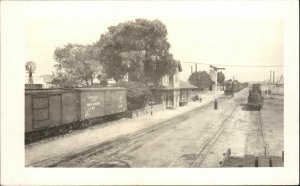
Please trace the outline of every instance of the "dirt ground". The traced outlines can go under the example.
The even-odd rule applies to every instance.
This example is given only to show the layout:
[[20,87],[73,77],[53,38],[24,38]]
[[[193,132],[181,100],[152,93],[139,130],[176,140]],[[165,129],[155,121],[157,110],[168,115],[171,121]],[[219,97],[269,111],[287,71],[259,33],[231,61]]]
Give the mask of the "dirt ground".
[[284,126],[283,123],[283,96],[273,95],[268,96],[264,95],[264,104],[263,108],[260,113],[257,111],[243,111],[242,109],[235,115],[236,119],[229,123],[218,141],[212,149],[211,148],[210,154],[205,160],[202,165],[204,167],[218,167],[221,160],[222,162],[224,157],[223,155],[229,147],[231,150],[231,155],[234,156],[242,157],[250,155],[257,156],[262,156],[265,154],[265,150],[264,146],[266,146],[266,152],[268,156],[277,156],[281,157],[284,149],[284,145],[283,138],[284,140],[283,131]]
[[268,97],[265,97],[264,102],[264,108],[262,111],[262,119],[264,130],[265,139],[267,146],[268,152],[270,155],[281,156],[284,149],[284,124],[283,126],[284,120],[284,116],[283,118],[284,110],[284,101],[283,96],[280,96],[272,95]]

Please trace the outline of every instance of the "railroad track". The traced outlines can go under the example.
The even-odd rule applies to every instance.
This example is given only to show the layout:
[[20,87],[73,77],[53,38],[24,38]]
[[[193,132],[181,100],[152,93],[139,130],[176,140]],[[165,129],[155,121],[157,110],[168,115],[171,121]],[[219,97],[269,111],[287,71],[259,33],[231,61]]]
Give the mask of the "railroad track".
[[265,136],[263,123],[262,118],[262,111],[259,111],[259,120],[260,126],[259,124],[260,128],[260,131],[262,139],[262,143],[264,152],[264,155],[268,156],[269,154],[267,144],[265,140]]
[[[262,115],[262,111],[249,111],[250,113],[249,115],[250,127],[254,127],[254,128],[256,135],[254,135],[257,139],[256,144],[257,144],[255,149],[252,149],[252,152],[248,152],[249,142],[247,141],[251,140],[249,136],[250,135],[248,132],[246,143],[245,150],[244,154],[247,155],[247,154],[260,155],[268,156],[269,154],[268,150],[268,146],[265,140],[264,125],[263,126]],[[251,134],[253,135],[253,133]],[[253,136],[251,137],[253,138]]]
[[[207,141],[201,148],[201,149],[198,154],[198,158],[194,160],[194,161],[190,163],[190,167],[201,167],[202,164],[207,155],[213,147],[214,145],[218,140],[222,133],[226,127],[228,123],[233,117],[234,115],[237,111],[240,105],[238,105],[231,111],[229,111],[230,113],[222,122],[220,126],[217,130]],[[220,118],[219,120],[221,120]]]
[[[232,110],[232,106],[227,107],[227,109],[228,111],[223,114],[227,116],[224,118],[219,118],[211,123],[217,123],[221,122],[220,126],[218,129],[212,136],[203,146],[198,158],[194,161],[192,165],[188,166],[191,167],[199,167],[198,163],[199,163],[201,164],[203,160],[206,156],[210,150],[213,146],[213,145],[219,138],[224,129],[226,124],[233,116],[236,111],[240,105],[241,104],[237,104]],[[103,160],[106,160],[114,162],[114,160],[110,159],[111,153],[103,157]],[[171,167],[176,164],[176,161],[171,164],[167,166],[169,166]],[[94,167],[93,164],[88,164],[88,167]],[[97,164],[98,164],[98,162],[94,163]],[[134,143],[134,140],[133,142],[130,143]],[[131,145],[126,145],[129,146]],[[107,161],[102,161],[105,162]],[[107,158],[109,159],[106,159]],[[200,159],[200,162],[199,161]],[[86,168],[86,165],[85,166]]]

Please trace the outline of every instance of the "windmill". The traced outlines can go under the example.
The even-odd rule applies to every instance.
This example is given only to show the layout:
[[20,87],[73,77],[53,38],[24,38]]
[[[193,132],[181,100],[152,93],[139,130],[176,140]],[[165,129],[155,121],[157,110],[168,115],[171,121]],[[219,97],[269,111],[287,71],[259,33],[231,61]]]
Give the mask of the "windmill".
[[36,69],[36,64],[32,61],[28,61],[25,66],[26,71],[29,73],[29,77],[28,84],[32,85],[34,84],[32,76],[32,72],[33,74]]

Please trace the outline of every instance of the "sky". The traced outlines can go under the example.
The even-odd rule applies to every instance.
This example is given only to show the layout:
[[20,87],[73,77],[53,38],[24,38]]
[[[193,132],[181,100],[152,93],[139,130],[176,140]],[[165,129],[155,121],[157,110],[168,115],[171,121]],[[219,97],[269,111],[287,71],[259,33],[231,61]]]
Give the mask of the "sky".
[[[262,81],[268,79],[270,70],[275,71],[276,78],[283,74],[284,54],[284,23],[278,14],[280,9],[263,3],[254,4],[244,3],[207,3],[192,1],[188,2],[176,1],[163,1],[136,3],[138,2],[94,2],[85,3],[81,2],[70,3],[48,2],[46,7],[42,2],[28,6],[26,10],[30,11],[25,23],[25,49],[26,61],[34,61],[37,65],[36,76],[52,73],[55,62],[53,58],[55,47],[62,47],[68,43],[91,44],[99,39],[101,34],[105,33],[109,26],[138,18],[143,18],[151,20],[158,19],[166,25],[168,32],[168,40],[171,45],[170,51],[176,60],[180,60],[184,71],[180,74],[180,79],[187,80],[191,72],[191,65],[195,72],[195,64],[186,62],[203,63],[197,66],[198,71],[209,71],[209,65],[203,64],[210,64],[225,68],[224,72],[226,80],[233,77],[240,81]],[[281,66],[279,67],[248,67],[250,66]],[[249,66],[247,67],[236,67],[238,66]]]

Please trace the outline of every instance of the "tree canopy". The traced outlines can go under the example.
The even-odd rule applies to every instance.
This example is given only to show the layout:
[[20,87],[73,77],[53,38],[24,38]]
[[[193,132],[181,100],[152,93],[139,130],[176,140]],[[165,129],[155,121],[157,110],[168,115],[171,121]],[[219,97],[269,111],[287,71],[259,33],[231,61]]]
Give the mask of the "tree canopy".
[[195,72],[190,75],[189,79],[188,79],[191,84],[196,86],[200,89],[202,90],[206,88],[208,88],[215,83],[211,80],[211,79],[210,75],[205,71],[197,71],[199,72]]
[[130,81],[146,82],[149,81],[156,81],[167,74],[174,74],[179,63],[173,59],[173,55],[169,51],[170,45],[167,39],[167,30],[165,25],[158,20],[151,21],[144,19],[137,19],[133,21],[128,21],[114,26],[110,26],[105,34],[102,34],[99,40],[95,44],[94,52],[96,60],[102,63],[106,74],[108,78],[112,78],[117,81],[122,80],[127,73]]
[[223,85],[225,80],[225,74],[224,76],[223,72],[218,72],[217,75],[217,80],[219,84]]
[[102,69],[100,63],[93,58],[93,50],[91,45],[70,44],[70,43],[61,48],[60,47],[56,48],[54,54],[54,59],[58,62],[55,66],[56,69],[54,81],[64,86],[69,86],[76,85],[84,83],[88,86],[89,85],[93,85],[94,78],[98,76]]

